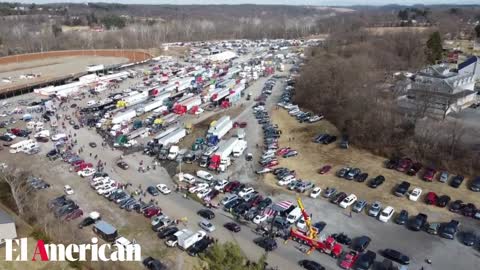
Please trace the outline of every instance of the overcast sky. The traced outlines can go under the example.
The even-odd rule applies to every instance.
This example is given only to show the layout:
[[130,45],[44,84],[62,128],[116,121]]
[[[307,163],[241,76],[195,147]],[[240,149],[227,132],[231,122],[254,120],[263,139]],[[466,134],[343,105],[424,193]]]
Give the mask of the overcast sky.
[[[294,5],[314,5],[323,6],[327,5],[334,6],[363,5],[376,5],[399,4],[405,5],[418,4],[423,4],[427,5],[434,4],[480,4],[480,0],[399,0],[294,0],[296,1],[288,0],[104,0],[90,1],[91,2],[108,2],[113,3],[136,4],[211,4],[243,4],[247,3],[258,4],[271,4]],[[78,3],[85,3],[89,1],[76,0],[71,1],[63,0],[38,0],[34,1],[30,0],[16,0],[11,2],[32,3],[52,3],[59,2],[63,3],[67,2]]]

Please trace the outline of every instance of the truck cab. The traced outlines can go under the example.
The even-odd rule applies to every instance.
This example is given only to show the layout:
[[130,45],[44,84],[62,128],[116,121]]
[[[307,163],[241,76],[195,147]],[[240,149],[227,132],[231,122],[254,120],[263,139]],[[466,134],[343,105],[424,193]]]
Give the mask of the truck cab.
[[179,147],[175,145],[173,145],[172,147],[171,145],[167,158],[170,160],[175,160],[177,156],[179,153]]

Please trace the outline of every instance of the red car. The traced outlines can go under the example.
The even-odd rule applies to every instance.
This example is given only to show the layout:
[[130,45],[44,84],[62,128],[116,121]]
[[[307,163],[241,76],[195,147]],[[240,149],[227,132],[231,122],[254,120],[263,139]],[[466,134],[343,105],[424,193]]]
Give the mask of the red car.
[[292,149],[289,147],[283,147],[285,148],[280,148],[280,149],[276,151],[276,155],[281,156],[282,156],[290,151]]
[[396,169],[397,171],[404,172],[408,171],[408,170],[412,164],[413,163],[411,159],[409,158],[403,158],[405,159],[401,159]]
[[230,192],[240,185],[240,182],[236,181],[231,181],[233,182],[229,182],[224,188],[224,192]]
[[271,168],[276,166],[280,163],[276,160],[274,160],[270,162],[263,167]]
[[332,166],[330,165],[326,165],[324,166],[320,169],[318,173],[321,174],[325,174],[329,172],[331,170]]
[[257,205],[264,199],[263,196],[259,195],[257,196],[253,199],[251,203],[252,207],[256,206]]
[[79,209],[77,209],[72,212],[66,215],[64,218],[65,221],[69,221],[80,217],[83,216],[83,210]]
[[145,211],[144,214],[145,217],[150,218],[157,215],[161,213],[161,209],[154,207],[155,208],[150,208]]
[[75,172],[81,171],[86,169],[87,168],[93,168],[93,164],[91,163],[82,163],[76,166],[75,167]]
[[341,268],[346,269],[351,269],[359,257],[359,253],[358,253],[355,251],[350,251],[349,253],[345,255],[344,259],[341,261],[340,266]]
[[70,165],[74,166],[78,166],[86,162],[83,160],[78,160],[76,161],[75,161]]
[[423,176],[423,180],[427,181],[432,182],[436,173],[436,170],[431,168],[426,168],[425,172]]
[[429,192],[426,197],[426,203],[430,205],[436,205],[437,203],[438,196],[437,195],[435,192]]
[[247,123],[245,122],[234,122],[233,127],[236,128],[240,127],[241,128],[245,128],[247,125]]

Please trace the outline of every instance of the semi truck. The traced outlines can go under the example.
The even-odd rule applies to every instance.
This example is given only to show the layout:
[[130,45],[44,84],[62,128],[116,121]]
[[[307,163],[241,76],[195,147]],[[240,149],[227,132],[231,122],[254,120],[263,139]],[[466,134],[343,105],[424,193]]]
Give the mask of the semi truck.
[[235,146],[234,146],[232,155],[235,157],[240,157],[246,149],[247,147],[247,142],[244,140],[238,140]]
[[180,149],[179,148],[178,146],[174,145],[173,144],[170,148],[167,158],[170,160],[175,160],[175,158],[176,158],[178,154]]
[[207,137],[215,136],[218,138],[216,139],[221,139],[224,135],[228,133],[229,130],[233,128],[233,123],[229,116],[224,116],[218,120],[214,125],[209,128],[208,132]]
[[182,115],[201,105],[202,101],[200,96],[193,96],[175,104],[173,109],[174,113]]
[[210,159],[210,163],[208,168],[211,170],[216,170],[223,171],[231,164],[229,156],[232,154],[234,148],[238,142],[238,138],[233,137],[227,141],[225,141],[221,142],[218,149],[215,153]]

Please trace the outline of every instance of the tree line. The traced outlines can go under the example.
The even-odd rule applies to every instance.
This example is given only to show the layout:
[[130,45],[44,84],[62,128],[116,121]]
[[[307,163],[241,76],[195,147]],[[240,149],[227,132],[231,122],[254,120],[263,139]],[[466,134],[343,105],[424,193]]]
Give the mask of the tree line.
[[370,35],[360,30],[334,35],[325,47],[312,49],[308,54],[308,58],[297,81],[295,100],[299,105],[317,113],[322,114],[337,127],[340,132],[349,136],[352,144],[388,158],[407,156],[422,162],[426,165],[447,169],[472,176],[480,168],[479,153],[463,141],[466,129],[460,121],[446,121],[427,119],[426,107],[420,104],[407,113],[398,107],[397,98],[401,95],[405,95],[404,89],[399,89],[397,79],[391,75],[398,71],[414,71],[426,65],[434,55],[429,49],[438,50],[431,44],[437,37],[437,32],[431,35],[413,32],[405,32],[385,35],[381,37]]

